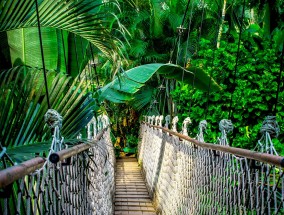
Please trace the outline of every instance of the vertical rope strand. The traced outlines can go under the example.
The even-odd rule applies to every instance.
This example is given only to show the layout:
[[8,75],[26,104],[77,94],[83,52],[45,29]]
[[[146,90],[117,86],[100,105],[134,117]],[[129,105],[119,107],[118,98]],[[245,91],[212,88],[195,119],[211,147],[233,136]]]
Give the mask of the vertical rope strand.
[[[202,14],[200,27],[199,31],[199,35],[198,39],[197,46],[196,50],[198,51],[199,49],[199,45],[201,37],[203,25],[204,18],[205,6],[205,0],[203,0],[202,3]],[[198,55],[198,52],[197,53]]]
[[92,47],[92,45],[90,42],[90,47],[93,63],[94,61],[94,68],[95,75],[96,79],[97,87],[99,87],[99,80],[96,68],[96,62],[95,64],[94,59],[94,55]]
[[45,64],[44,55],[42,39],[40,23],[39,13],[37,0],[35,0],[36,10],[37,22],[38,26],[38,30],[40,43],[41,55],[42,61],[42,65],[44,73],[44,79],[45,85],[46,95],[48,107],[49,110],[51,107],[49,97],[48,86],[47,82],[47,78]]
[[[170,55],[170,59],[169,61],[171,64],[173,59],[173,55],[176,49],[176,47],[178,43],[178,38],[176,38],[173,48]],[[183,26],[185,21],[186,17],[190,2],[190,0],[188,0],[186,8],[184,14],[183,19],[181,25],[182,26]]]
[[[193,11],[193,1],[191,4],[190,18],[189,19],[188,28],[186,44],[184,59],[184,63],[183,67],[186,68],[187,60],[188,47],[189,43],[189,38],[191,30],[192,19]],[[183,86],[184,74],[184,70],[182,74],[182,78],[181,89]],[[177,54],[177,58],[179,55],[179,51],[180,41],[179,41]],[[177,105],[177,107],[180,103],[181,98],[179,96],[179,99]],[[189,3],[188,5],[186,10],[188,10],[189,6]],[[184,23],[185,19],[185,15],[183,21],[182,23]],[[183,25],[181,25],[181,28],[183,28]],[[184,30],[182,29],[181,29],[182,31]],[[180,40],[180,35],[179,38]]]
[[[216,27],[216,34],[214,40],[214,45],[213,56],[211,62],[211,66],[214,67],[214,62],[216,53],[215,53],[217,48],[216,44],[218,39],[218,34],[219,26],[220,18],[217,22]],[[208,110],[210,104],[210,100],[211,86],[211,80],[210,78],[209,82],[207,94],[207,102],[205,112],[204,118],[206,119],[207,118]],[[212,69],[210,73],[210,77],[212,77],[213,69]]]
[[[90,58],[88,57],[89,62],[88,63],[88,71],[90,80],[91,88],[92,92],[95,92],[94,86],[94,82],[92,72],[92,63],[90,62]],[[88,49],[87,47],[88,53],[88,55],[91,56],[91,61],[93,57],[92,58],[91,53],[89,46],[90,48],[90,43],[88,43]]]
[[245,8],[246,0],[244,0],[243,3],[243,7],[241,21],[239,36],[238,42],[238,46],[236,59],[234,73],[233,87],[233,91],[232,91],[230,100],[229,111],[228,117],[230,120],[232,109],[232,105],[233,97],[236,86],[236,77],[237,73],[238,65],[240,54],[240,48],[241,38],[243,27],[243,23]]
[[192,18],[193,12],[193,3],[192,1],[191,12],[190,19],[188,25],[187,41],[186,42],[185,57],[184,67],[186,67],[187,61],[187,56],[188,50],[189,40],[191,29]]
[[[198,55],[199,48],[199,44],[201,36],[201,33],[204,19],[204,15],[205,7],[204,9],[205,3],[205,1],[203,1],[202,8],[202,16],[200,26],[199,34],[197,44],[196,51],[196,55]],[[195,68],[194,75],[192,83],[192,92],[190,98],[190,100],[189,113],[188,112],[189,116],[190,116],[192,104],[194,89],[195,85],[195,81],[196,75],[195,77],[196,71],[196,70]],[[190,40],[189,39],[189,34],[188,32],[188,36],[187,40]],[[192,6],[192,11],[193,9],[193,4]],[[188,45],[188,41],[187,42],[187,47]],[[186,61],[185,63],[187,63]],[[192,14],[191,15],[192,17]],[[187,53],[186,54],[187,56]]]

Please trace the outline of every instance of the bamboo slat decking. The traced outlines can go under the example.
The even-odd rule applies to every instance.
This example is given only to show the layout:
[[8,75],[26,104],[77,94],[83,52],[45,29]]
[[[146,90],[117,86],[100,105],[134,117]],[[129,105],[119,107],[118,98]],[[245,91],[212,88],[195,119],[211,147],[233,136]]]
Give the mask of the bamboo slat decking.
[[136,158],[130,158],[124,157],[117,159],[116,165],[116,179],[115,184],[116,182],[115,205],[115,215],[139,215],[154,215],[156,214],[151,200],[148,193],[145,183],[142,176],[141,171]]

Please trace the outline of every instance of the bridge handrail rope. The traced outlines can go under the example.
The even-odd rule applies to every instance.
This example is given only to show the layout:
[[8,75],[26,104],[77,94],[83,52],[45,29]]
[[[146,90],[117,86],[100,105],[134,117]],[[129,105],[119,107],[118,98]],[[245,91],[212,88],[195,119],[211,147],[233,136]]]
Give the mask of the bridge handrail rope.
[[183,140],[189,141],[197,146],[208,149],[215,150],[219,152],[223,152],[232,154],[236,156],[244,157],[245,158],[252,159],[281,167],[284,167],[284,157],[270,154],[266,153],[258,152],[245,149],[222,145],[210,143],[202,142],[196,139],[169,129],[161,126],[153,125],[147,122],[142,122],[150,127],[162,130],[162,131],[174,136],[175,136]]
[[[3,188],[7,186],[20,178],[33,173],[44,165],[46,159],[42,157],[37,157],[32,159],[31,159],[20,164],[15,166],[10,167],[1,171],[0,172],[0,188]],[[70,148],[64,149],[60,151],[52,153],[49,158],[49,161],[53,163],[58,163],[56,162],[62,161],[82,152],[87,150],[92,147],[102,138],[104,134],[107,130],[107,128],[104,128],[104,129],[100,131],[96,137],[89,143],[84,143],[77,145],[74,146]]]
[[[82,143],[72,147],[57,151],[51,149],[47,158],[39,157],[34,158],[12,167],[0,171],[0,214],[6,215],[11,214],[86,214],[112,214],[114,210],[113,203],[114,194],[115,190],[114,185],[114,170],[115,158],[112,143],[110,137],[109,119],[105,116],[101,116],[96,119],[94,117],[87,126],[88,140],[78,139],[77,143]],[[57,145],[62,143],[60,135],[53,135],[52,143],[56,144],[51,148],[62,149],[62,145]],[[53,127],[54,132],[60,134],[58,125],[62,122],[57,121],[57,125]]]
[[230,120],[222,120],[219,125],[221,133],[216,144],[208,143],[204,142],[204,133],[208,124],[204,119],[199,125],[199,133],[196,138],[192,138],[187,135],[187,126],[190,122],[189,117],[184,121],[181,133],[176,130],[178,118],[173,119],[171,129],[168,128],[169,124],[169,115],[165,117],[165,127],[163,127],[161,121],[164,117],[146,116],[141,125],[140,134],[141,140],[138,146],[138,161],[142,167],[143,173],[149,193],[153,199],[158,214],[169,215],[189,214],[193,215],[206,214],[272,214],[277,215],[284,214],[284,200],[283,196],[284,184],[284,157],[278,156],[275,151],[272,140],[279,132],[279,127],[274,117],[267,117],[264,121],[261,130],[262,136],[257,144],[256,151],[247,150],[229,146],[227,135],[232,131],[233,126]]

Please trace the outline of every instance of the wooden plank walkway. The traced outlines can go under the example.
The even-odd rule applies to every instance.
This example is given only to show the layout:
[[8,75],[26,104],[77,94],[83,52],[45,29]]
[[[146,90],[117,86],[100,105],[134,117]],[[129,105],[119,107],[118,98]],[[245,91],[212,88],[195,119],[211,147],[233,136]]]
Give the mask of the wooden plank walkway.
[[116,179],[115,208],[115,215],[154,215],[156,214],[154,209],[141,173],[141,170],[139,166],[136,158],[130,158],[125,157],[117,159],[116,164]]

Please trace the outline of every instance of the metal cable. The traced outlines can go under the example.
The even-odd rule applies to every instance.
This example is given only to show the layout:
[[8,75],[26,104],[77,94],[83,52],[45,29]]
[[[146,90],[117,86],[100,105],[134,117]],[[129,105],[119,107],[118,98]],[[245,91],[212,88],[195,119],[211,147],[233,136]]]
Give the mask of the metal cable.
[[[208,83],[207,99],[206,107],[205,111],[204,118],[207,118],[208,110],[210,103],[210,97],[211,85],[211,81],[212,83],[211,78],[213,73],[213,69],[211,69],[210,76],[209,85]],[[215,52],[217,48],[217,47],[218,46],[214,45],[213,56],[211,61],[211,65],[212,67],[214,66],[214,62],[216,53]],[[218,36],[218,28],[219,26],[217,21],[216,29],[216,33],[214,41],[214,44],[218,43],[217,42]]]

